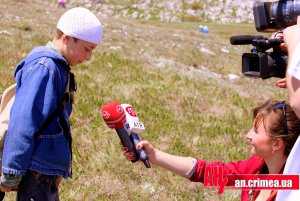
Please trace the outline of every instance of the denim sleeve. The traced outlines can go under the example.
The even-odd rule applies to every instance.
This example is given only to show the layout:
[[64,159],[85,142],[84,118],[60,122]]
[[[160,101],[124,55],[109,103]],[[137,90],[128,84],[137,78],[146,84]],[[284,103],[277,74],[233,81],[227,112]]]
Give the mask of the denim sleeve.
[[16,74],[17,88],[16,97],[11,112],[10,120],[7,134],[4,145],[2,168],[3,173],[13,175],[24,175],[30,165],[31,159],[35,144],[35,134],[49,115],[55,110],[58,102],[60,92],[59,79],[59,73],[54,70],[53,65],[48,66],[46,61],[42,62],[40,61],[30,66],[25,66]]
[[2,185],[6,187],[13,188],[17,188],[17,187],[21,181],[22,177],[22,176],[11,175],[7,174],[2,174],[0,178],[0,185]]

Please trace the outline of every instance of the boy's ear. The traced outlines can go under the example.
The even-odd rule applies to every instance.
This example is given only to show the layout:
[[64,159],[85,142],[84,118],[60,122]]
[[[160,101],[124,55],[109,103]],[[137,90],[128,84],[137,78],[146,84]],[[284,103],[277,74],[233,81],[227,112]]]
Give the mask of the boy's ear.
[[61,40],[62,38],[62,42],[66,44],[70,39],[71,37],[64,34],[63,33]]
[[283,150],[283,152],[285,148],[285,144],[282,138],[274,138],[272,141],[273,152],[274,151]]

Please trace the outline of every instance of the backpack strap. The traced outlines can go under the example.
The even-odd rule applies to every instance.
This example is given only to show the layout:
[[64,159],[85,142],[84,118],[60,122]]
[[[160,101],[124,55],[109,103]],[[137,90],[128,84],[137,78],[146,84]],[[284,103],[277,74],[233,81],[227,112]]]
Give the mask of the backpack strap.
[[[12,84],[14,85],[9,86],[3,93],[1,97],[0,106],[0,155],[3,150],[4,138],[7,131],[10,117],[10,111],[12,106],[14,102],[16,90],[16,84]],[[1,154],[0,157],[1,159]],[[1,173],[1,169],[0,171]]]
[[16,83],[10,86],[6,89],[5,90],[1,96],[0,103],[1,103],[0,106],[0,113],[2,113],[4,109],[5,109],[9,102],[12,98],[14,95],[15,97],[16,87]]

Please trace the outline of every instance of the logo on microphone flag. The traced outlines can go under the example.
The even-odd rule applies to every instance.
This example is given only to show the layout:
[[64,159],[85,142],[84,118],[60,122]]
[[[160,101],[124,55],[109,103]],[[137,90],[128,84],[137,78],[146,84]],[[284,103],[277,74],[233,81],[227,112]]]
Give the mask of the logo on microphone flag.
[[129,106],[125,108],[125,109],[129,115],[133,116],[134,117],[138,116],[137,115],[132,106]]

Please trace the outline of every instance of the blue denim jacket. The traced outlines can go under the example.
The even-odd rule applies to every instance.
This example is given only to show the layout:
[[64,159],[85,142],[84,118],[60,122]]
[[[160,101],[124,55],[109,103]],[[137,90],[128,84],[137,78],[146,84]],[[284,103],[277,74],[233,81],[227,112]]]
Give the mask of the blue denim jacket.
[[[43,130],[39,133],[37,133],[49,115],[55,111],[62,97],[65,92],[68,79],[69,66],[66,60],[57,52],[49,47],[44,46],[35,48],[18,64],[15,74],[15,78],[17,84],[15,101],[12,107],[8,130],[4,144],[2,168],[3,173],[19,176],[24,175],[27,170],[33,170],[48,175],[58,175],[66,177],[70,176],[71,154],[67,140],[64,135],[62,128],[57,117]],[[69,124],[69,119],[72,109],[72,105],[68,103],[64,107],[63,115]]]

